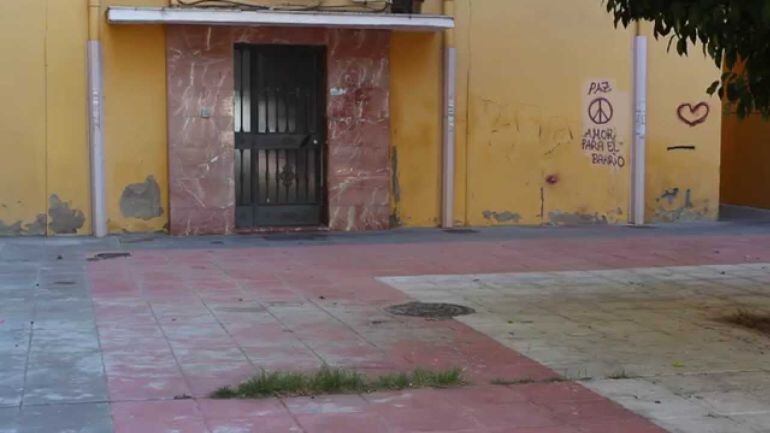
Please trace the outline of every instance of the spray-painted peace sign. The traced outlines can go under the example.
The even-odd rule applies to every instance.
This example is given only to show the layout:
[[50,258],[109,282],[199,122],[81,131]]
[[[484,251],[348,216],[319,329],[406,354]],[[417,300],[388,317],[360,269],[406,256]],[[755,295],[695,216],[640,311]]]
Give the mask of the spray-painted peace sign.
[[588,114],[592,122],[598,125],[603,125],[609,123],[612,119],[614,115],[614,109],[611,102],[607,99],[603,97],[600,97],[593,100],[588,107]]

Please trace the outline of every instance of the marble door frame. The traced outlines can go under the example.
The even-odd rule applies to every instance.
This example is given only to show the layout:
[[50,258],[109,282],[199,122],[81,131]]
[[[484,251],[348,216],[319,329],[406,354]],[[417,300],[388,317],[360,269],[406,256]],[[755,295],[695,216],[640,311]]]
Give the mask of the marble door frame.
[[391,171],[390,154],[389,64],[390,32],[381,30],[311,29],[299,28],[167,25],[167,63],[170,232],[177,235],[228,234],[235,231],[233,100],[233,52],[236,43],[260,44],[323,45],[327,47],[327,93],[326,98],[327,144],[327,201],[329,229],[344,231],[377,230],[389,228]]

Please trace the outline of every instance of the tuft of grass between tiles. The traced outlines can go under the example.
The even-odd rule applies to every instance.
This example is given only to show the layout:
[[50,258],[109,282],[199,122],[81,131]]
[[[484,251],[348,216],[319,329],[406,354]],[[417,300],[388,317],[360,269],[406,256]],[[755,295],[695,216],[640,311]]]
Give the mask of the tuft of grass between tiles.
[[274,397],[287,397],[341,394],[368,393],[379,391],[391,391],[426,388],[447,388],[458,387],[466,384],[460,369],[437,371],[418,369],[408,373],[393,373],[370,378],[353,370],[325,367],[313,373],[285,372],[264,372],[235,387],[223,387],[213,393],[211,398],[222,399],[254,399]]
[[491,385],[508,386],[520,385],[535,384],[546,384],[566,382],[571,381],[567,378],[559,377],[551,377],[543,379],[535,379],[527,377],[524,378],[508,380],[508,379],[497,378],[490,381]]
[[624,369],[620,369],[612,373],[607,376],[607,379],[616,380],[632,379],[636,377]]

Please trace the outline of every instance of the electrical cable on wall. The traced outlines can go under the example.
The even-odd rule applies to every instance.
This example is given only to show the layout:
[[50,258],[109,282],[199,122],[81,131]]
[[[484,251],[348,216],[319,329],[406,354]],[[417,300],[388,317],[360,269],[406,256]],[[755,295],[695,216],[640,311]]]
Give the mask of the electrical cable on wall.
[[[271,10],[294,11],[317,11],[343,9],[363,9],[372,12],[386,12],[389,8],[391,4],[391,0],[374,0],[357,5],[349,4],[327,5],[323,5],[323,0],[317,0],[315,4],[311,5],[283,4],[285,5],[267,5],[238,0],[176,0],[180,6],[191,7],[218,7],[229,6],[249,10]],[[380,2],[383,6],[375,7],[369,5]]]

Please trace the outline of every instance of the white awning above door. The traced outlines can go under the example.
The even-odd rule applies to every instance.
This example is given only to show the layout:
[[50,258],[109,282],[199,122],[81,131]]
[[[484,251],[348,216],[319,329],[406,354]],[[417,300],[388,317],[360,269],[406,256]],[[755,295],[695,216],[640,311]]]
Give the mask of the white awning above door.
[[431,31],[436,32],[454,28],[454,21],[452,17],[440,15],[373,13],[335,12],[256,10],[244,10],[224,8],[191,8],[169,7],[160,8],[146,7],[109,7],[107,11],[108,22],[112,24],[173,24],[251,26],[312,27],[368,29],[383,29],[413,31]]

